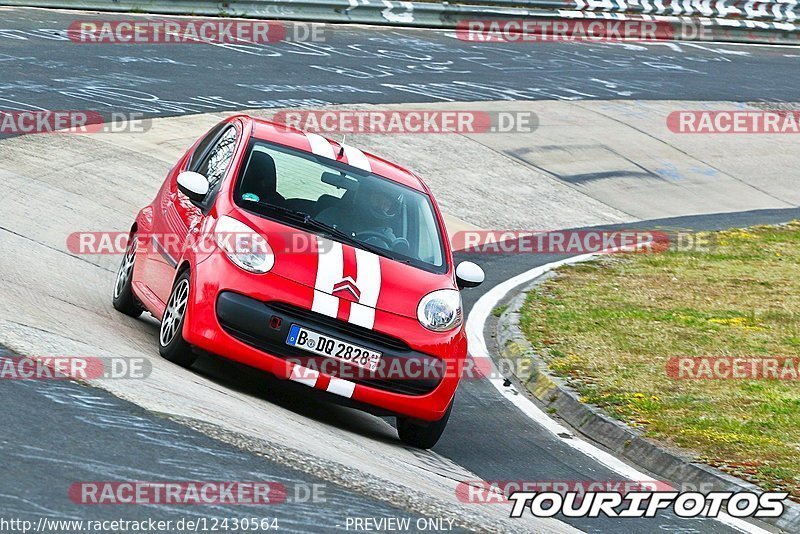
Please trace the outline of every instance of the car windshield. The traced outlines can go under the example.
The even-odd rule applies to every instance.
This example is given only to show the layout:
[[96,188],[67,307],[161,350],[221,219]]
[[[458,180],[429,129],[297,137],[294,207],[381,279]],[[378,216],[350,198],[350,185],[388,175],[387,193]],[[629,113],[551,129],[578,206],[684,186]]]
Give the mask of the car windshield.
[[234,191],[236,204],[244,209],[283,223],[320,233],[393,259],[433,272],[445,272],[444,251],[441,236],[431,201],[428,195],[371,173],[312,154],[261,141],[255,141],[251,146],[247,160]]

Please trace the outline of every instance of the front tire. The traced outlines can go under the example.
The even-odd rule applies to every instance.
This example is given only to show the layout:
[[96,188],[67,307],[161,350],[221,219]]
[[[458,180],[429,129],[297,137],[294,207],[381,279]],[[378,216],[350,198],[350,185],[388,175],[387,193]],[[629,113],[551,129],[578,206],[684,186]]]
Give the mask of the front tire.
[[184,340],[182,333],[187,313],[190,290],[190,271],[185,271],[176,280],[167,303],[159,330],[159,352],[162,357],[178,365],[189,368],[196,361],[197,356],[193,351],[191,345]]
[[400,440],[406,444],[421,449],[428,449],[433,447],[439,440],[445,429],[453,407],[454,399],[448,407],[443,417],[439,421],[424,422],[405,417],[397,417],[397,429]]
[[142,314],[143,308],[137,300],[132,289],[132,282],[135,259],[136,259],[137,239],[135,234],[131,235],[123,258],[118,270],[115,281],[112,303],[115,309],[129,316],[136,318]]

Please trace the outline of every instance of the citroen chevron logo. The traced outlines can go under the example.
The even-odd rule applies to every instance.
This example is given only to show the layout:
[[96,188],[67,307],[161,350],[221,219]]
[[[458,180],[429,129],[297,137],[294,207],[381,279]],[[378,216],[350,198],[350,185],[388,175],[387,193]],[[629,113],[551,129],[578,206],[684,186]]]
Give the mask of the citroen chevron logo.
[[[360,300],[361,294],[355,282],[352,278],[348,276],[343,279],[335,284],[334,284],[332,293],[336,296],[336,293],[345,292],[349,292],[355,300],[356,302]],[[346,298],[351,299],[347,297],[343,297]]]

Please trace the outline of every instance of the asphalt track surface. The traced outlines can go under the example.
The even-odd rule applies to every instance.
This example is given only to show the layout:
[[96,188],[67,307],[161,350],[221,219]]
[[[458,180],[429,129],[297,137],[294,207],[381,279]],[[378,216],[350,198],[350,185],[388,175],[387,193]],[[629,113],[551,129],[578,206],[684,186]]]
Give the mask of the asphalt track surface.
[[[41,517],[60,520],[79,520],[83,519],[145,521],[149,519],[177,522],[204,518],[256,518],[270,524],[273,519],[281,531],[314,532],[331,528],[343,508],[356,517],[410,517],[415,522],[420,516],[381,501],[348,491],[218,441],[175,422],[157,417],[104,391],[71,382],[14,381],[3,385],[3,408],[0,412],[0,455],[3,459],[3,473],[0,479],[0,517],[27,520],[36,525]],[[151,505],[78,505],[69,499],[67,490],[77,480],[89,482],[114,481],[267,481],[283,484],[286,501],[256,507],[227,504],[189,506]]]
[[451,32],[342,26],[324,26],[325,42],[285,42],[256,45],[149,44],[145,45],[79,44],[70,42],[65,30],[75,19],[121,19],[125,15],[87,15],[80,12],[8,9],[0,12],[0,105],[4,109],[63,106],[67,109],[90,109],[102,111],[139,111],[154,115],[174,115],[219,110],[337,104],[496,100],[585,99],[729,100],[782,102],[800,100],[800,87],[793,76],[784,75],[796,68],[797,49],[690,43],[639,44],[597,43],[474,44],[457,40]]
[[[442,33],[417,30],[393,30],[352,27],[327,30],[328,44],[288,43],[250,47],[184,45],[121,46],[72,44],[59,32],[80,14],[31,10],[1,10],[0,39],[0,109],[89,109],[101,111],[140,111],[152,116],[254,108],[353,103],[426,102],[463,100],[572,99],[600,98],[765,101],[800,101],[800,85],[785,69],[794,68],[793,49],[758,47],[743,57],[738,46],[705,44],[693,46],[544,43],[531,50],[512,44],[493,48],[468,46]],[[101,507],[79,507],[66,500],[63,486],[77,479],[153,478],[246,480],[253,474],[292,485],[316,480],[251,454],[223,444],[98,391],[75,384],[50,385],[24,382],[0,384],[4,408],[0,416],[3,474],[0,480],[0,516],[111,518],[120,511]],[[461,386],[450,425],[435,451],[488,480],[616,480],[620,476],[542,432],[484,381],[467,380]],[[349,515],[413,515],[375,500],[328,485],[328,503],[274,508],[288,529],[321,531],[336,528],[329,519],[336,510],[347,509]],[[715,521],[687,521],[665,515],[657,520],[564,520],[587,532],[726,532],[730,530]],[[689,229],[711,229],[790,220],[800,216],[797,209],[690,217],[637,224],[638,228],[677,226]],[[495,256],[478,258],[488,275],[483,287],[464,293],[467,310],[488,289],[512,276],[561,258],[547,255]],[[123,516],[168,518],[187,514],[184,509],[126,507]],[[193,513],[223,517],[238,511],[194,509]],[[303,414],[302,401],[286,401]]]

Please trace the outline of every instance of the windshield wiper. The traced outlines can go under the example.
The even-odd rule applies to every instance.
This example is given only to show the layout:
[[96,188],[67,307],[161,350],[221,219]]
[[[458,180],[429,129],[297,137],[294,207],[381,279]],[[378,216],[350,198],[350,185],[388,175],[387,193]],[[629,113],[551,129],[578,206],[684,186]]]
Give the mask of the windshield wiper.
[[299,220],[305,222],[312,219],[311,215],[307,213],[286,208],[282,206],[277,205],[259,201],[255,203],[257,203],[260,207],[266,208],[273,211],[276,211],[289,216],[295,220]]
[[351,245],[388,258],[394,260],[408,263],[408,261],[397,257],[391,254],[391,250],[360,241],[354,236],[338,229],[333,226],[321,222],[309,216],[305,223],[310,227],[328,235],[346,242]]

